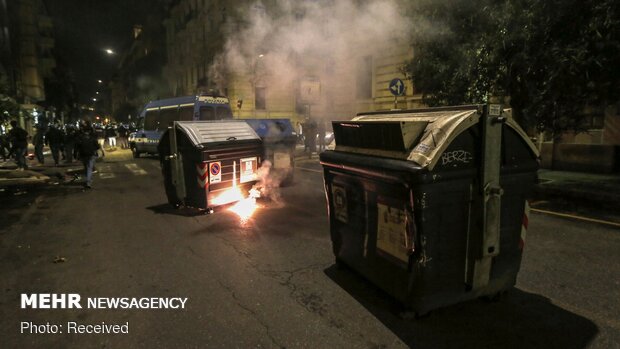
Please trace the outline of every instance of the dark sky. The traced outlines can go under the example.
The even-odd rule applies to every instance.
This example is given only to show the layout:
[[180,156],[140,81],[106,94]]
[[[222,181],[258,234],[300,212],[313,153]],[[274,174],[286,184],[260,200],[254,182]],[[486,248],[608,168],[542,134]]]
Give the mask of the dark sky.
[[[44,0],[50,15],[54,21],[56,40],[56,51],[74,73],[79,96],[81,102],[90,101],[99,87],[96,79],[101,79],[105,82],[111,78],[121,57],[120,53],[130,44],[133,25],[142,23],[149,12],[155,11],[154,6],[160,2],[156,0]],[[111,56],[105,53],[106,47],[114,50],[117,54]]]

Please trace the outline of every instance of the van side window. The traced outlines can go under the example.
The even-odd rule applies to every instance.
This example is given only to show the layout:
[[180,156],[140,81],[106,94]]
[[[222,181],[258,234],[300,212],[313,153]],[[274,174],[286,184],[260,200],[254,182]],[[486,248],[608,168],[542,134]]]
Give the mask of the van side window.
[[215,117],[214,108],[210,106],[201,106],[200,109],[200,120],[215,120]]
[[182,121],[193,121],[194,106],[190,106],[185,106],[180,108],[179,111],[179,120]]
[[158,117],[159,115],[159,109],[155,109],[153,110],[146,111],[144,121],[144,129],[147,130],[156,130],[159,123]]
[[229,108],[221,107],[217,107],[216,110],[216,119],[232,119],[232,114],[230,109]]
[[162,109],[161,108],[159,117],[160,121],[158,129],[164,129],[170,125],[175,121],[177,120],[178,111],[177,107],[175,107],[171,108]]

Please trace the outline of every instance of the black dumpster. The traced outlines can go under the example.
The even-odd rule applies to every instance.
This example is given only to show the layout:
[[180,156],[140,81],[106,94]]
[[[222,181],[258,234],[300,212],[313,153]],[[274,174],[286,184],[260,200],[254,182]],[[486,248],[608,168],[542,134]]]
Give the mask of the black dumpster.
[[158,146],[168,201],[177,208],[182,205],[206,210],[242,199],[257,181],[257,172],[262,156],[262,141],[246,122],[234,120],[225,121],[199,121],[175,122],[164,134]]
[[293,179],[294,169],[294,154],[297,138],[292,125],[289,119],[246,119],[245,121],[249,124],[263,141],[264,148],[263,159],[269,160],[272,164],[270,172],[272,178],[276,183],[287,184],[291,183]]
[[481,296],[492,296],[510,288],[515,284],[520,265],[529,209],[526,200],[536,180],[539,154],[524,132],[500,105],[424,109],[393,112],[360,114],[351,121],[333,122],[336,147],[319,155],[323,167],[333,249],[337,262],[348,265],[417,313],[425,313],[436,308]]

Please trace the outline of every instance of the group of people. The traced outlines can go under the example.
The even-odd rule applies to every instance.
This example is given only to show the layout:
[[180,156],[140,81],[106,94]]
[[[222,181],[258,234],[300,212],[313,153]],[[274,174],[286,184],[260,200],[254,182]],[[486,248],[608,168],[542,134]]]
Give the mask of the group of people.
[[308,157],[311,157],[313,153],[317,152],[317,140],[318,142],[319,152],[325,150],[325,144],[326,128],[325,121],[321,119],[317,120],[310,118],[306,118],[303,123],[298,123],[298,135],[300,136],[300,140],[304,143],[304,152],[308,154]]
[[[98,139],[95,129],[89,121],[82,121],[78,130],[72,126],[67,126],[64,131],[57,125],[52,125],[47,129],[39,127],[32,138],[32,142],[35,150],[35,156],[38,162],[43,164],[44,160],[43,155],[43,145],[45,144],[49,146],[53,158],[56,165],[59,163],[61,154],[66,162],[71,162],[74,158],[80,160],[84,166],[85,178],[84,187],[90,190],[92,182],[92,175],[94,168],[95,161],[101,150],[101,156],[104,156],[103,150]],[[28,164],[26,158],[29,137],[28,132],[21,128],[15,120],[10,122],[11,128],[7,134],[2,136],[1,147],[2,156],[5,161],[9,158],[14,158],[17,164],[18,170],[21,171],[28,169]]]
[[109,149],[114,149],[117,147],[117,143],[120,148],[125,149],[129,148],[128,140],[128,136],[130,132],[130,128],[122,124],[118,125],[110,124],[104,127],[100,126],[95,126],[94,128],[97,139],[100,146],[103,149],[107,143]]

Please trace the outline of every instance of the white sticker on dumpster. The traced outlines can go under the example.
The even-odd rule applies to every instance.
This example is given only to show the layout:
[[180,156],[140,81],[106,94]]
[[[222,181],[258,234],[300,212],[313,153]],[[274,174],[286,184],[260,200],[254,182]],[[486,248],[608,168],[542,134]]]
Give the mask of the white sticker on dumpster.
[[282,168],[286,169],[291,167],[291,162],[289,153],[285,152],[275,152],[274,155],[274,168]]
[[401,209],[395,208],[381,203],[377,203],[378,211],[377,222],[378,220],[377,237],[377,249],[398,259],[406,263],[408,262],[407,243],[406,220],[405,211]]
[[209,163],[209,183],[211,184],[216,183],[220,183],[221,181],[221,162],[217,161],[219,162],[213,162]]
[[342,187],[336,185],[332,185],[332,195],[333,199],[334,215],[336,219],[344,223],[348,223],[347,200],[346,194],[346,190]]
[[249,158],[244,158],[240,159],[240,183],[243,183],[255,180],[257,179],[257,157],[253,157]]

